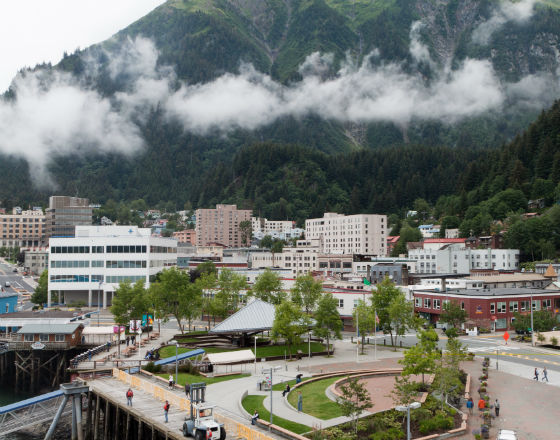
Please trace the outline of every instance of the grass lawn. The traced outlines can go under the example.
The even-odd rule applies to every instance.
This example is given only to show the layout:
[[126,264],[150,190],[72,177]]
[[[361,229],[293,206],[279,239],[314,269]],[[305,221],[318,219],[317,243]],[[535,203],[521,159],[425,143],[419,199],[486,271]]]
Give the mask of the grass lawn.
[[324,420],[327,420],[342,415],[339,405],[335,402],[329,399],[325,394],[325,390],[342,376],[338,376],[321,380],[302,386],[291,392],[288,396],[288,402],[297,409],[298,391],[301,391],[303,398],[303,412]]
[[[167,346],[163,347],[159,350],[160,358],[174,357],[176,352],[175,351],[175,346]],[[223,348],[215,347],[209,347],[207,348],[201,348],[207,353],[218,353],[228,351],[237,351]],[[179,347],[177,353],[179,354],[195,350],[194,348]]]
[[[277,356],[282,356],[286,353],[288,359],[290,355],[287,345],[278,345],[276,346],[267,346],[257,347],[256,357],[260,358],[262,357]],[[302,343],[291,346],[292,357],[296,355],[298,350],[302,351],[305,356],[308,352],[308,343]],[[316,342],[311,342],[311,352],[321,352],[326,350],[326,345]],[[254,351],[254,348],[251,349]]]
[[[243,407],[249,414],[253,414],[256,408],[259,414],[259,418],[266,421],[270,421],[270,412],[264,408],[263,401],[266,396],[258,395],[248,395],[242,402]],[[311,431],[311,427],[293,422],[274,415],[273,419],[273,423],[278,426],[282,427],[298,434],[300,434]]]
[[[282,391],[285,389],[287,382],[292,388],[296,383],[296,379],[285,382],[276,384],[272,386],[273,391]],[[308,377],[306,378],[302,378],[302,382],[307,380],[311,378]]]
[[[195,375],[184,373],[178,372],[178,384],[184,386],[187,380],[189,384],[195,383],[199,383],[203,382],[209,385],[220,382],[236,379],[244,377],[250,376],[250,374],[240,374],[223,376],[213,377],[207,377],[199,375]],[[158,373],[157,375],[166,379],[170,378],[169,377],[169,373]],[[174,378],[174,372],[173,375]]]

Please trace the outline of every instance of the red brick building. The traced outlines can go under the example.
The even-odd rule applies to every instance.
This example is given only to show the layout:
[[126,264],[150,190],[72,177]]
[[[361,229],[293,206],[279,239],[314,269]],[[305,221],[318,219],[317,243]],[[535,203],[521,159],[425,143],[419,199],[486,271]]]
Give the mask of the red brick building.
[[439,320],[443,305],[447,301],[455,301],[467,312],[468,320],[473,322],[478,327],[484,327],[499,330],[511,329],[515,312],[524,313],[530,313],[531,297],[533,302],[533,311],[548,310],[557,315],[560,311],[560,290],[555,290],[520,288],[498,288],[494,289],[464,289],[448,290],[444,292],[418,290],[413,293],[415,310],[420,315],[435,325]]

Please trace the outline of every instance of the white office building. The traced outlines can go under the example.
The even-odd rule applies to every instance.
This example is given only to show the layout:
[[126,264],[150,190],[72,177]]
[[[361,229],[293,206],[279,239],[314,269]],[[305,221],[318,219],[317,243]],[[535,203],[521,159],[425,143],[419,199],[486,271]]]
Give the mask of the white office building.
[[50,238],[49,259],[48,304],[51,305],[53,292],[57,294],[60,302],[67,304],[84,304],[90,307],[100,305],[104,308],[111,305],[114,292],[119,286],[120,282],[128,281],[134,283],[143,279],[147,288],[150,284],[151,278],[164,269],[177,264],[177,240],[169,238],[153,237],[149,228],[139,228],[135,226],[76,226],[75,237],[57,238]]
[[459,244],[452,244],[439,249],[426,246],[424,249],[413,249],[409,251],[409,258],[417,261],[416,265],[417,273],[468,273],[472,270],[481,269],[514,271],[519,270],[519,250],[515,249],[471,249]]
[[387,215],[368,214],[346,215],[333,213],[325,213],[323,218],[305,220],[306,239],[312,240],[320,238],[322,247],[321,252],[327,254],[360,254],[380,256],[386,256],[387,228]]

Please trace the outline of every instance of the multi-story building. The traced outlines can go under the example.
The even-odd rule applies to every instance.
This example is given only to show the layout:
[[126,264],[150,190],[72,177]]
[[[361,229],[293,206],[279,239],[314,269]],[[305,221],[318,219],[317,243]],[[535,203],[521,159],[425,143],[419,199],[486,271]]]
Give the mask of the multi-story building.
[[121,282],[128,281],[132,283],[143,280],[147,288],[157,273],[168,267],[177,265],[177,241],[171,238],[151,237],[150,229],[133,226],[76,226],[76,237],[50,238],[49,261],[48,302],[50,306],[53,292],[58,294],[59,301],[65,304],[82,303],[89,306],[101,304],[105,308],[112,303],[112,297]]
[[89,199],[65,196],[51,196],[49,199],[49,206],[46,211],[46,234],[47,238],[54,237],[73,237],[75,233],[75,227],[83,225],[92,225],[92,208],[89,204]]
[[211,243],[219,243],[227,247],[239,247],[249,244],[250,234],[248,234],[244,243],[243,236],[240,226],[241,223],[245,221],[251,222],[252,210],[238,210],[236,205],[226,205],[218,204],[215,209],[200,209],[196,210],[196,243],[200,246],[205,246]]
[[387,278],[397,285],[406,286],[408,285],[408,268],[406,264],[400,263],[376,263],[371,268],[369,279],[372,284],[382,283]]
[[24,211],[14,208],[11,214],[4,214],[0,215],[0,246],[11,247],[38,247],[45,243],[45,216],[41,210],[30,210]]
[[306,239],[321,239],[321,253],[330,254],[355,254],[353,253],[381,256],[386,256],[387,228],[387,215],[365,214],[351,215],[347,216],[334,213],[325,213],[323,218],[312,219],[306,220]]
[[196,243],[196,231],[193,229],[186,229],[181,231],[177,231],[173,233],[173,238],[178,239],[176,240],[180,243],[189,243],[195,245]]
[[293,275],[305,274],[318,269],[318,258],[320,250],[320,240],[314,240],[306,239],[304,240],[298,240],[295,247],[284,247],[282,253],[275,255],[276,259],[275,262],[277,267],[291,270]]
[[414,290],[415,311],[429,321],[435,324],[439,321],[443,306],[446,302],[453,301],[457,302],[463,310],[467,311],[468,320],[473,322],[477,327],[483,327],[495,330],[503,330],[510,329],[512,323],[515,319],[514,313],[529,314],[532,306],[533,311],[546,310],[557,315],[560,306],[560,290],[533,289],[527,288],[499,288],[484,289],[481,282],[467,282],[465,289],[443,289],[443,291],[424,290]]
[[25,270],[31,274],[37,276],[41,274],[44,270],[48,268],[48,256],[49,254],[48,249],[34,249],[32,250],[26,250],[24,254],[24,266]]
[[[425,244],[430,240],[425,240],[423,248],[409,249],[409,258],[417,260],[417,273],[468,273],[472,270],[479,269],[504,270],[514,271],[519,270],[519,250],[513,249],[473,249],[467,248],[462,244],[451,244],[441,247],[433,247]],[[452,239],[433,239],[439,241]]]
[[421,233],[423,238],[435,238],[439,236],[440,229],[440,225],[426,224],[424,225],[419,225],[418,228]]

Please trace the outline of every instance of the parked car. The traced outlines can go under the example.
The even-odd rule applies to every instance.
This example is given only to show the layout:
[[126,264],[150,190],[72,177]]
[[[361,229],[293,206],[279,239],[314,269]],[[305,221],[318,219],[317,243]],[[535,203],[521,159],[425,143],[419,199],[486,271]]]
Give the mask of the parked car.
[[5,287],[10,287],[11,285],[12,284],[8,281],[5,282]]
[[496,440],[517,440],[518,438],[514,430],[501,429],[498,433]]
[[16,269],[15,267],[13,270],[14,273],[17,273],[18,271],[17,267]]

